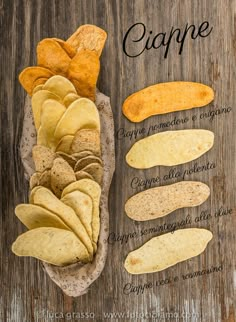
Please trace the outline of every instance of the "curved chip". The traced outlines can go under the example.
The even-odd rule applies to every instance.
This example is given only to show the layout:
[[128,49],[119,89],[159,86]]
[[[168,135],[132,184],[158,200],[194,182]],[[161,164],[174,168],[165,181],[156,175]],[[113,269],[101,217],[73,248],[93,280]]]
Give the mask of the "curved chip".
[[61,98],[63,100],[66,95],[70,93],[72,93],[77,94],[76,90],[73,84],[66,78],[60,75],[56,75],[47,80],[43,87],[44,90],[47,90],[55,94]]
[[129,253],[124,264],[125,269],[131,274],[141,274],[161,271],[178,263],[199,255],[204,251],[208,243],[212,238],[212,234],[209,230],[194,228],[190,228],[188,229],[183,229],[177,230],[173,233],[169,233],[153,238],[137,249]]
[[31,256],[54,265],[61,266],[67,265],[81,261],[79,262],[87,263],[89,260],[89,256],[87,251],[85,247],[75,235],[73,232],[61,229],[49,227],[43,227],[30,230],[23,234],[19,236],[16,240],[12,245],[12,252],[18,256]]
[[80,96],[74,93],[69,93],[64,97],[63,102],[64,106],[67,108],[76,100],[80,98]]
[[70,58],[73,58],[74,57],[76,53],[76,49],[67,42],[61,39],[57,38],[51,38],[55,41],[56,41],[67,54]]
[[71,145],[74,137],[73,135],[66,135],[62,137],[59,142],[56,148],[57,153],[58,152],[62,152],[68,154],[70,154],[71,149]]
[[101,164],[99,163],[93,163],[89,164],[80,170],[86,172],[91,175],[96,182],[100,185],[101,185],[103,176],[103,168]]
[[91,101],[85,98],[80,98],[72,103],[66,110],[64,114],[58,123],[54,133],[55,139],[60,139],[64,136],[69,135],[74,135],[79,130],[85,128],[96,129],[100,131],[100,123],[99,114],[96,105]]
[[172,166],[189,162],[198,158],[209,150],[210,150],[214,142],[214,133],[207,130],[190,129],[192,130],[187,130],[169,131],[158,133],[140,140],[135,143],[127,154],[126,157],[126,161],[131,167],[139,169],[145,169],[160,165],[165,166]]
[[93,155],[89,155],[91,156],[87,156],[78,160],[75,165],[74,170],[76,172],[83,169],[83,168],[92,163],[97,163],[101,165],[102,165],[102,160],[100,158]]
[[94,178],[88,173],[82,170],[75,172],[76,180],[78,181],[82,179],[89,179],[94,180]]
[[71,149],[72,153],[77,153],[85,151],[91,151],[93,155],[100,156],[101,154],[100,133],[100,131],[96,129],[91,129],[85,128],[87,129],[82,129],[76,132],[76,133],[72,142]]
[[32,154],[35,166],[36,171],[38,172],[42,172],[47,169],[51,169],[54,160],[56,156],[56,154],[48,148],[44,146],[39,145],[35,145],[32,149]]
[[19,80],[24,89],[25,89],[30,96],[32,95],[33,91],[34,88],[38,85],[43,84],[35,81],[42,78],[42,81],[47,79],[53,76],[55,74],[54,73],[47,69],[39,66],[35,66],[33,67],[28,67],[23,70],[19,75]]

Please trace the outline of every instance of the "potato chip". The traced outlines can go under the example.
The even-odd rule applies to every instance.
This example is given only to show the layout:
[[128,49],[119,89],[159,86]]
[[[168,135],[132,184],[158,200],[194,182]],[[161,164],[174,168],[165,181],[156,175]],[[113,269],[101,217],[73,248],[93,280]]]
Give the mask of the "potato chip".
[[39,185],[39,179],[41,175],[41,172],[35,172],[30,178],[29,185],[30,183],[30,189],[32,189],[37,186]]
[[49,100],[44,101],[41,111],[41,130],[44,134],[45,140],[47,141],[47,145],[54,150],[56,149],[58,142],[55,138],[54,135],[55,130],[58,123],[65,112],[66,110],[65,106],[59,102],[56,101],[52,99],[47,99]]
[[68,206],[72,208],[80,219],[86,230],[91,240],[92,240],[92,221],[93,203],[91,197],[86,194],[77,190],[72,192],[65,195],[61,200],[64,203]]
[[86,172],[91,175],[98,184],[101,185],[103,176],[103,168],[101,164],[97,163],[92,163],[88,165],[81,169],[82,171]]
[[41,125],[38,130],[37,137],[37,145],[45,146],[45,147],[49,148],[49,144],[46,137],[44,130],[43,132]]
[[51,169],[54,160],[56,156],[57,155],[48,148],[44,146],[39,145],[35,145],[32,150],[32,154],[35,166],[36,171],[38,172],[42,172],[47,169]]
[[58,42],[53,39],[47,38],[44,39],[38,43],[37,48],[37,64],[42,67],[46,68],[50,70],[55,74],[66,76],[71,60],[71,59],[67,53],[61,46]]
[[98,56],[100,56],[104,46],[107,36],[106,32],[102,29],[94,25],[90,25],[86,24],[79,27],[70,37],[66,42],[68,43],[76,49],[78,50],[83,49],[88,49],[96,52]]
[[66,230],[56,228],[48,227],[41,227],[26,232],[19,236],[13,244],[12,249],[13,253],[19,256],[31,256],[54,265],[61,266],[67,265],[81,261],[79,262],[87,263],[89,259],[88,251],[80,240],[76,236],[73,232]]
[[30,191],[29,198],[29,202],[32,203],[33,203],[34,196],[37,190],[39,190],[39,189],[43,187],[41,186],[36,186]]
[[212,233],[205,229],[189,228],[187,229],[183,229],[177,230],[173,233],[171,232],[151,239],[138,249],[129,253],[124,264],[125,269],[131,274],[138,274],[151,273],[163,270],[178,263],[199,255],[204,251],[208,243],[212,238]]
[[65,187],[71,183],[76,181],[76,178],[74,172],[72,168],[64,159],[60,158],[56,158],[53,162],[53,165],[51,169],[51,186],[53,191],[58,198],[60,198],[62,192]]
[[38,181],[38,185],[51,189],[51,170],[46,170],[40,174],[42,175],[40,176]]
[[38,130],[40,126],[41,122],[41,115],[42,107],[45,101],[49,99],[52,99],[56,101],[61,102],[61,100],[59,96],[47,90],[40,90],[38,91],[32,95],[32,101],[31,99],[32,108],[36,130]]
[[38,86],[34,87],[32,95],[41,90],[42,90],[43,84],[39,84],[41,85],[36,85]]
[[75,172],[76,179],[77,181],[83,179],[89,179],[94,180],[94,178],[88,173],[84,171],[80,170],[80,171]]
[[91,241],[84,227],[79,218],[71,207],[69,207],[62,202],[47,188],[42,187],[36,190],[33,197],[33,204],[43,207],[59,216],[62,221],[72,230],[86,247],[90,255],[94,254],[93,253],[93,249]]
[[137,141],[126,155],[126,161],[131,167],[139,169],[145,169],[160,165],[165,166],[172,166],[189,162],[198,158],[209,150],[210,150],[214,142],[214,133],[207,130],[190,129],[192,130],[165,131],[167,132],[158,133]]
[[92,155],[94,154],[90,151],[85,150],[77,153],[76,151],[76,153],[72,153],[72,156],[77,160],[78,160],[84,157],[91,155]]
[[[66,135],[74,135],[79,130],[85,128],[96,129],[100,131],[100,121],[98,111],[95,104],[91,101],[85,98],[80,98],[72,103],[66,110],[66,111],[58,123],[54,133],[55,138],[59,140]],[[76,152],[78,151],[73,151]]]
[[55,41],[56,41],[67,54],[70,58],[73,58],[74,57],[76,53],[76,49],[67,42],[61,39],[57,38],[51,38]]
[[79,159],[76,163],[74,167],[74,171],[76,172],[83,169],[83,168],[92,163],[100,163],[98,164],[102,165],[102,161],[101,159],[97,157],[92,155],[93,156],[89,156]]
[[96,101],[95,100],[96,85],[99,73],[100,67],[100,63],[98,55],[94,52],[89,50],[82,50],[77,53],[71,61],[68,71],[68,77],[75,87],[79,96],[91,99],[92,101]]
[[74,167],[77,161],[76,158],[75,159],[72,155],[62,152],[56,152],[56,155],[62,158],[74,169]]
[[194,207],[200,205],[207,200],[210,194],[210,188],[205,184],[200,182],[188,181],[183,181],[177,183],[165,186],[157,187],[146,190],[139,193],[135,195],[128,200],[125,205],[125,211],[128,217],[134,220],[143,221],[150,220],[165,216],[174,211],[181,208],[188,207]]
[[77,190],[86,194],[91,197],[93,204],[92,226],[92,235],[94,244],[97,244],[100,228],[100,222],[99,209],[101,192],[101,188],[98,183],[92,180],[88,179],[83,179],[79,181],[77,181],[69,185],[63,190],[62,194],[62,198],[69,193]]
[[23,87],[31,97],[34,87],[35,87],[40,84],[36,83],[36,80],[42,78],[47,79],[53,76],[54,74],[49,70],[45,68],[37,66],[33,66],[35,67],[28,67],[23,70],[20,74],[19,77],[19,81]]
[[37,79],[33,82],[33,91],[34,93],[34,88],[39,87],[37,86],[43,85],[47,82],[48,78],[44,77],[41,77]]
[[15,213],[16,215],[23,224],[29,229],[33,229],[41,227],[51,227],[63,229],[67,230],[71,230],[57,215],[39,206],[30,204],[19,204],[15,209]]
[[59,152],[63,152],[67,154],[70,154],[71,149],[71,145],[74,137],[73,135],[66,135],[62,137],[59,142],[56,148],[56,151]]
[[64,77],[59,75],[56,75],[52,77],[44,84],[43,89],[46,90],[47,90],[55,94],[61,98],[63,100],[66,95],[70,93],[72,93],[77,94],[76,90],[74,86],[68,79]]
[[100,131],[95,129],[82,129],[78,131],[77,131],[72,142],[71,149],[72,153],[77,153],[85,151],[91,151],[93,155],[99,156],[101,155],[100,138]]
[[139,122],[153,115],[162,114],[204,106],[210,103],[214,98],[214,93],[211,88],[203,84],[191,82],[185,82],[182,81],[178,82],[174,82],[162,83],[151,86],[133,94],[126,99],[122,107],[124,115],[132,122]]
[[81,97],[74,93],[70,93],[66,95],[63,100],[63,104],[66,108],[70,106],[73,102],[79,98]]

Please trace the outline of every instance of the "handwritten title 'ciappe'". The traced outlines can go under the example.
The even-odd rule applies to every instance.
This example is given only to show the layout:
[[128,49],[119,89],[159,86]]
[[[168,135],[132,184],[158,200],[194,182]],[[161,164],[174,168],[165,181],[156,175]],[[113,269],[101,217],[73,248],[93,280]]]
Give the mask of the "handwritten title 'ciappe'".
[[162,32],[154,33],[153,30],[148,30],[146,26],[141,22],[136,23],[131,26],[127,31],[123,39],[123,50],[126,55],[133,58],[141,55],[145,50],[158,49],[162,47],[164,48],[164,58],[168,57],[170,46],[173,41],[179,44],[179,49],[178,54],[181,55],[183,51],[184,45],[187,38],[194,40],[198,38],[204,38],[208,37],[211,33],[214,27],[210,26],[209,21],[204,21],[197,26],[193,24],[189,24],[187,23],[183,29],[177,28],[172,27],[169,32]]

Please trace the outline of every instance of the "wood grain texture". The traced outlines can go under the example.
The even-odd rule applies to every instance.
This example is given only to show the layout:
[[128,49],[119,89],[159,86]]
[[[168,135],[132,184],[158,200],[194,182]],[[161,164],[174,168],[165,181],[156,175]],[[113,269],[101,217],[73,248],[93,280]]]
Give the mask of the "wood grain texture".
[[[162,318],[157,321],[166,321],[231,322],[235,321],[235,202],[235,133],[236,119],[235,106],[236,96],[235,85],[236,71],[235,67],[236,45],[236,0],[200,0],[195,2],[187,0],[164,0],[156,1],[133,0],[127,1],[105,0],[64,0],[52,1],[4,0],[0,5],[1,29],[1,123],[0,131],[1,143],[1,227],[1,321],[57,321],[56,317],[69,312],[75,312],[71,321],[77,321],[75,314],[81,312],[93,312],[95,321],[105,321],[104,312],[124,313],[123,321],[132,321],[128,314],[162,313]],[[28,182],[25,181],[19,153],[19,145],[22,129],[24,99],[26,94],[17,79],[19,73],[23,68],[36,63],[36,44],[45,37],[55,37],[66,39],[76,30],[78,26],[85,23],[95,24],[108,31],[108,38],[101,60],[101,69],[98,86],[103,93],[110,96],[114,115],[116,132],[121,128],[133,130],[172,120],[175,116],[179,118],[189,117],[189,122],[170,129],[203,128],[215,132],[215,143],[214,148],[198,160],[198,164],[204,164],[208,161],[217,163],[215,169],[189,175],[185,179],[203,181],[211,187],[211,197],[202,206],[191,209],[180,209],[166,217],[150,222],[140,223],[130,220],[124,213],[124,203],[128,198],[144,188],[132,189],[130,183],[133,177],[150,178],[158,176],[162,178],[170,170],[164,166],[143,171],[129,168],[125,161],[125,155],[136,139],[116,140],[116,169],[110,193],[110,231],[120,235],[182,220],[189,214],[192,219],[192,227],[210,228],[214,236],[205,253],[195,258],[158,273],[139,276],[130,276],[123,267],[123,262],[129,251],[134,249],[158,233],[147,234],[124,243],[117,242],[109,246],[107,264],[101,276],[92,286],[89,293],[79,298],[69,298],[55,285],[43,271],[40,262],[34,259],[18,258],[12,254],[10,248],[12,243],[25,229],[14,215],[14,208],[19,203],[26,202],[28,197]],[[139,124],[132,124],[122,115],[121,106],[126,97],[134,92],[152,84],[175,80],[197,81],[212,86],[216,94],[215,101],[205,108],[152,117]],[[172,26],[184,28],[187,22],[198,24],[207,19],[214,29],[208,38],[194,40],[186,39],[182,55],[178,55],[178,44],[172,44],[167,59],[163,59],[163,50],[150,50],[135,58],[128,58],[122,51],[122,40],[129,27],[136,22],[143,22],[149,30],[157,32],[170,30]],[[156,286],[138,295],[132,294],[126,295],[122,293],[125,284],[142,285],[173,277],[177,276],[179,280],[163,286]],[[220,108],[224,106],[232,106],[232,112],[224,115],[219,115],[212,120],[199,118],[201,112]],[[219,272],[184,280],[181,275],[220,265],[224,268]],[[222,206],[234,209],[233,213],[216,219],[213,213]],[[211,219],[194,222],[203,210],[213,214]],[[194,165],[194,161],[176,168],[182,172]],[[168,184],[180,181],[178,177],[155,185]],[[121,320],[114,317],[106,320],[115,321]],[[197,114],[197,119],[192,121],[193,114]],[[65,316],[59,321],[68,321]]]

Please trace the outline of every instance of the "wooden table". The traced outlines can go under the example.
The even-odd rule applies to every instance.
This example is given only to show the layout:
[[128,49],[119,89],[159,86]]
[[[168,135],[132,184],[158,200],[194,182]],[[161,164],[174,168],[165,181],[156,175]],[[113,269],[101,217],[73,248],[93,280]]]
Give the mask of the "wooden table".
[[[1,306],[1,321],[78,321],[80,313],[87,314],[88,319],[80,317],[82,321],[105,321],[107,314],[114,313],[123,315],[106,319],[111,321],[130,321],[135,317],[142,321],[157,317],[155,321],[166,321],[235,322],[235,179],[235,129],[236,125],[235,110],[236,93],[235,88],[236,71],[235,67],[236,45],[236,0],[203,0],[195,1],[183,0],[137,1],[95,0],[80,1],[70,0],[47,1],[7,0],[1,4],[1,114],[2,188],[0,196],[2,202],[1,229],[1,259],[2,263]],[[22,127],[24,101],[26,94],[17,79],[20,71],[25,67],[36,63],[36,45],[42,38],[55,37],[65,39],[84,23],[95,24],[107,30],[108,38],[101,60],[101,69],[98,87],[105,94],[110,96],[115,120],[116,152],[116,169],[110,193],[110,229],[109,248],[106,266],[101,276],[91,287],[87,294],[78,298],[67,297],[49,278],[42,270],[39,260],[18,258],[11,253],[11,244],[25,229],[14,214],[14,208],[18,203],[27,202],[28,183],[24,178],[19,149]],[[175,168],[182,174],[177,178],[171,176],[169,167],[158,167],[143,171],[130,168],[125,162],[125,155],[132,144],[147,134],[137,134],[137,138],[123,137],[121,127],[126,132],[144,128],[150,129],[150,135],[164,130],[198,128],[209,129],[215,133],[215,143],[213,149],[197,160]],[[158,273],[136,276],[128,275],[123,266],[123,262],[129,251],[138,247],[155,235],[161,234],[161,225],[184,221],[188,217],[184,227],[203,227],[212,230],[214,237],[204,253],[199,256]],[[152,117],[139,124],[130,123],[121,113],[122,102],[128,95],[151,84],[175,80],[197,81],[212,86],[215,92],[215,101],[204,108]],[[152,186],[170,184],[181,180],[185,170],[185,180],[197,180],[207,183],[211,189],[211,197],[200,207],[178,210],[161,219],[142,223],[132,221],[124,214],[124,204],[128,197],[146,188],[131,186],[132,178],[137,177],[143,180],[158,177],[162,180]],[[181,44],[175,41],[178,32],[172,38],[167,57],[164,58],[165,48],[146,50],[136,58],[128,57],[123,50],[123,39],[128,29],[137,22],[146,25],[146,36],[164,32],[168,36],[172,27],[180,29],[182,34],[187,24],[194,24],[197,29],[203,21],[208,21],[212,31],[208,36],[191,39],[191,33],[186,36],[181,56],[179,52]],[[126,45],[130,55],[136,55],[145,44],[144,40],[134,43],[129,36]],[[187,122],[160,129],[159,124],[175,120],[188,118]],[[190,171],[196,162],[198,166],[212,167],[199,172]],[[143,25],[138,25],[141,29],[135,30],[132,37],[141,37]],[[152,234],[147,229],[157,227],[160,231]],[[216,115],[208,112],[217,110],[223,113]],[[224,209],[226,214],[219,216],[219,209]],[[211,273],[206,274],[205,269],[212,269]]]

